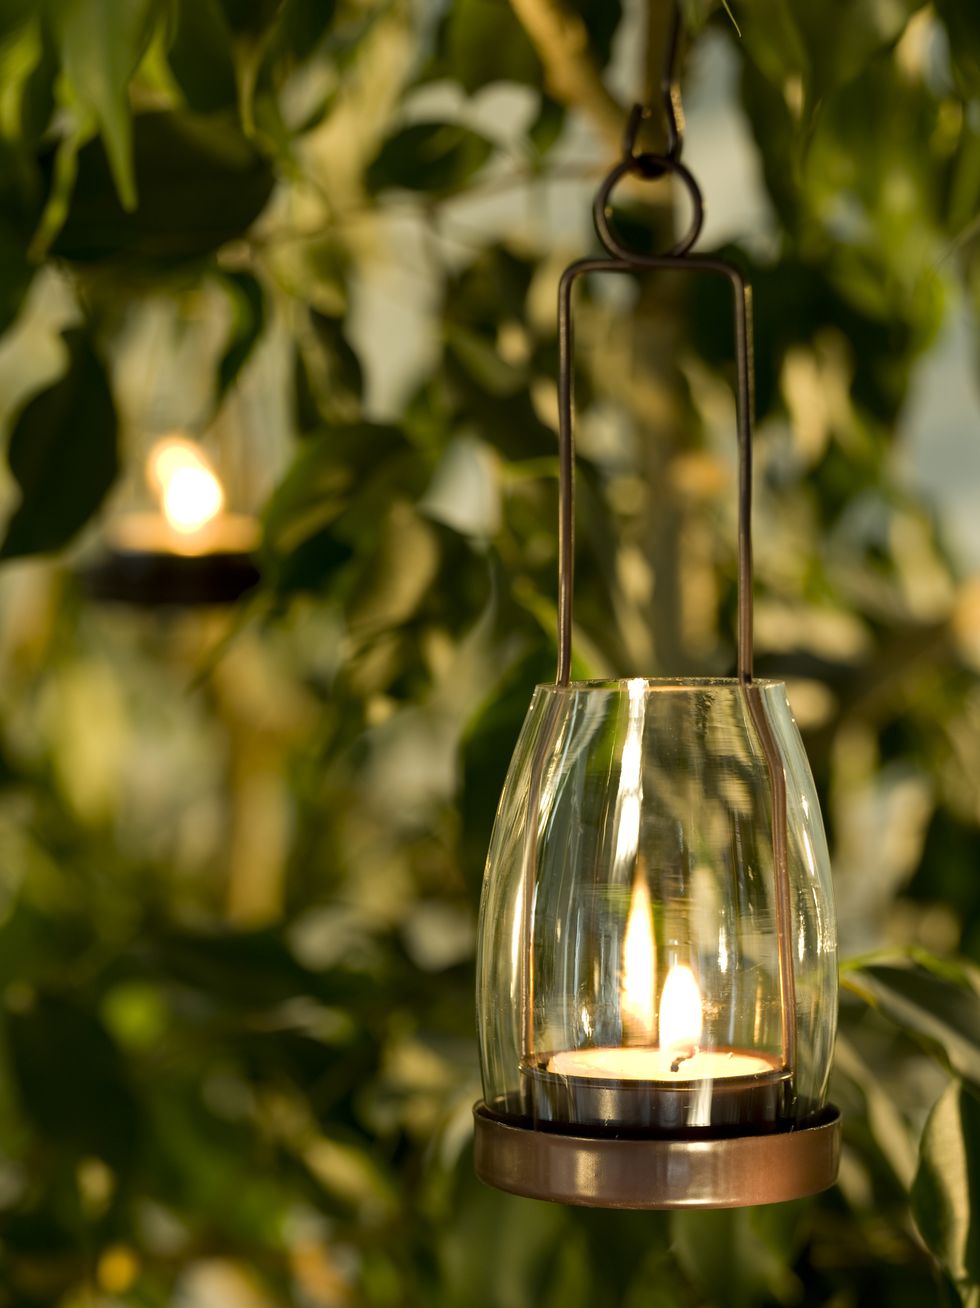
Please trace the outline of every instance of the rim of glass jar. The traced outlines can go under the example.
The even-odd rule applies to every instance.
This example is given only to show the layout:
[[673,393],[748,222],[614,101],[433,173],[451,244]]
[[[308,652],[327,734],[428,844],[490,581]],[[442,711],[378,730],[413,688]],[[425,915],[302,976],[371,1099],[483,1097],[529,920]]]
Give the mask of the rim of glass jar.
[[556,693],[564,693],[584,691],[628,692],[629,688],[639,683],[649,692],[676,692],[681,693],[707,689],[785,688],[785,681],[781,679],[754,677],[750,683],[744,683],[735,677],[701,677],[679,678],[633,677],[619,678],[574,680],[566,684],[548,683],[537,683],[534,689]]

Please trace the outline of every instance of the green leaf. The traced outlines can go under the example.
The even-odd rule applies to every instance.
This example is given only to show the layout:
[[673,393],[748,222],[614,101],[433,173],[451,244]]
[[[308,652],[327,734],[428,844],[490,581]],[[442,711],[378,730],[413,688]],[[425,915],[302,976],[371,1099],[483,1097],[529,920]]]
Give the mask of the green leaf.
[[936,0],[935,8],[948,33],[950,62],[959,87],[964,95],[975,98],[980,96],[980,9],[975,3],[965,3],[961,0]]
[[[40,162],[42,172],[47,175],[47,186],[43,209],[31,242],[31,255],[38,260],[45,256],[64,225],[72,199],[78,172],[78,154],[86,138],[83,128],[77,125],[75,129],[64,136],[55,145],[53,153],[42,155]],[[107,175],[106,182],[107,191],[113,185]],[[111,191],[114,200],[115,192]]]
[[[724,1303],[727,1308],[748,1308],[752,1305],[794,1301],[800,1290],[786,1264],[787,1231],[782,1231],[779,1251],[767,1237],[766,1222],[767,1208],[678,1212],[671,1215],[673,1246],[679,1262],[693,1282],[709,1296],[711,1302]],[[798,1211],[791,1206],[778,1213],[777,1219],[792,1224]]]
[[57,54],[50,36],[31,6],[25,22],[21,4],[0,6],[0,81],[4,94],[3,118],[4,132],[10,145],[19,150],[25,147],[32,149],[49,124],[54,107],[54,83],[59,70]]
[[211,1002],[241,1008],[286,1002],[290,997],[307,992],[314,980],[291,954],[281,934],[263,929],[234,931],[218,928],[180,929],[165,927],[154,932],[147,942],[158,974],[207,995]]
[[391,507],[381,526],[377,546],[359,574],[348,605],[348,618],[351,632],[360,638],[370,637],[406,622],[422,604],[435,580],[439,561],[438,539],[430,524],[407,502],[398,499]]
[[515,367],[502,358],[492,340],[459,324],[450,322],[446,326],[446,343],[460,364],[478,384],[490,394],[500,396],[510,396],[519,392],[527,386],[527,368]]
[[302,60],[313,54],[331,26],[336,12],[337,5],[336,0],[284,0],[278,16],[273,41],[276,50],[289,55],[295,60]]
[[483,136],[459,124],[429,121],[412,124],[396,132],[384,142],[377,156],[368,168],[365,179],[369,190],[378,192],[393,188],[436,194],[448,193],[461,187],[482,168],[493,152],[493,144]]
[[67,1153],[70,1158],[97,1157],[110,1163],[116,1169],[133,1167],[139,1128],[139,1107],[126,1080],[117,1049],[98,1020],[82,1007],[59,996],[30,994],[6,1018],[12,1070],[24,1114],[47,1143]]
[[798,21],[811,54],[812,72],[810,98],[815,102],[860,74],[880,52],[893,45],[901,36],[910,17],[922,7],[922,0],[891,0],[887,3],[869,0],[826,0],[819,8],[803,0],[794,0]]
[[3,0],[0,4],[0,41],[5,42],[12,33],[29,19],[35,10],[35,0]]
[[291,376],[293,402],[292,409],[295,434],[304,438],[317,431],[322,426],[322,416],[320,412],[316,387],[302,350],[298,343],[293,348]]
[[236,72],[231,47],[231,33],[218,0],[177,0],[175,20],[168,62],[189,108],[198,113],[209,113],[237,107],[238,95]]
[[526,318],[527,299],[534,276],[534,265],[528,259],[501,245],[496,245],[483,250],[450,285],[446,298],[445,316],[448,321],[462,324],[485,335],[496,338],[500,324],[509,318],[519,323]]
[[844,973],[843,984],[871,1003],[903,1029],[939,1047],[957,1073],[980,1087],[980,997],[975,992],[918,967],[873,965]]
[[536,116],[528,129],[528,138],[539,155],[545,155],[557,142],[560,137],[566,121],[566,108],[546,95],[542,94]]
[[841,960],[839,966],[841,975],[864,971],[877,966],[897,964],[901,966],[913,964],[961,988],[971,986],[971,966],[962,959],[937,956],[921,946],[886,947]]
[[325,425],[337,427],[357,422],[361,416],[361,401],[364,394],[364,371],[359,358],[344,334],[344,320],[337,315],[321,313],[318,309],[309,309],[309,331],[302,331],[293,354],[293,413],[298,435],[306,436]]
[[[263,541],[264,571],[271,584],[281,591],[320,589],[334,581],[338,570],[353,557],[356,548],[375,549],[384,515],[399,490],[412,483],[407,463],[414,457],[403,435],[395,428],[366,424],[334,428],[304,444],[265,508]],[[349,506],[356,501],[357,511],[346,517]]]
[[921,1146],[919,1166],[911,1192],[911,1204],[916,1224],[926,1244],[954,1282],[968,1294],[974,1293],[980,1278],[980,1102],[972,1091],[955,1081],[946,1090],[935,1105],[926,1124]]
[[255,276],[247,272],[221,273],[220,280],[229,297],[232,307],[232,323],[229,338],[218,366],[217,397],[219,403],[237,378],[260,338],[265,325],[265,299],[261,284]]
[[323,412],[335,422],[356,418],[363,398],[364,382],[363,370],[359,358],[344,334],[342,319],[312,309],[309,315],[318,345],[319,364],[318,391],[324,395]]
[[549,680],[553,674],[554,652],[536,628],[521,620],[520,611],[508,606],[501,618],[511,633],[520,633],[527,650],[512,667],[503,669],[493,695],[480,705],[465,733],[461,753],[462,792],[458,802],[462,820],[463,868],[475,899],[479,898],[498,797],[501,793],[512,753],[528,708],[529,687]]
[[623,16],[623,8],[621,0],[569,0],[568,9],[581,17],[588,35],[590,55],[599,68],[605,68],[612,56],[615,38]]
[[266,33],[275,19],[281,0],[219,0],[229,28],[238,36],[253,40],[260,38]]
[[532,44],[508,0],[458,0],[451,7],[446,19],[442,43],[447,74],[457,80],[471,94],[492,83],[505,80],[539,87],[541,80],[540,62]]
[[0,557],[6,559],[55,551],[65,546],[99,509],[118,472],[118,420],[107,376],[85,333],[72,329],[63,335],[70,359],[65,374],[50,387],[32,398],[20,414],[11,435],[8,457],[10,469],[21,491],[21,500],[8,523]]
[[746,52],[770,83],[782,89],[790,78],[805,78],[809,73],[810,57],[791,4],[786,0],[755,0],[751,12],[743,17],[741,27],[743,44]]
[[566,1207],[511,1198],[480,1184],[472,1174],[472,1158],[464,1155],[455,1180],[449,1220],[443,1221],[439,1236],[439,1308],[539,1308],[580,1308],[626,1302],[611,1295],[607,1282],[614,1282],[620,1267],[613,1267],[603,1279],[603,1294],[589,1296],[593,1288],[591,1269],[583,1269],[579,1258],[578,1276],[571,1286],[559,1268],[562,1255],[572,1247],[581,1245],[581,1234],[576,1230],[575,1215]]
[[889,3],[878,3],[874,0],[829,0],[817,7],[804,0],[758,0],[740,13],[742,41],[747,52],[771,84],[785,94],[791,79],[798,79],[801,96],[800,107],[809,117],[829,94],[858,75],[878,53],[899,39],[911,14],[921,7],[921,0],[893,0]]
[[149,41],[156,10],[155,0],[58,0],[49,11],[64,70],[78,98],[95,116],[99,124],[120,201],[125,209],[133,210],[137,202],[137,185],[133,167],[131,118],[128,100],[128,84]]
[[722,0],[722,9],[730,20],[738,36],[741,37],[741,29],[737,21],[733,10],[727,0]]
[[10,326],[18,314],[34,274],[34,267],[27,256],[23,237],[0,219],[0,336]]
[[275,182],[270,164],[258,153],[231,118],[205,118],[183,113],[157,112],[137,116],[133,122],[135,169],[141,200],[138,209],[130,213],[121,208],[112,188],[106,155],[99,141],[90,142],[78,154],[78,174],[67,217],[52,246],[52,252],[72,261],[89,262],[120,258],[158,264],[201,258],[247,230],[264,208]]
[[[265,141],[272,152],[285,161],[294,162],[295,138],[321,121],[334,101],[336,63],[334,49],[324,49],[336,7],[335,0],[283,0],[274,23],[246,54],[241,79],[246,91],[243,101],[243,116],[254,124],[256,138]],[[308,78],[295,75],[315,60],[316,64]]]

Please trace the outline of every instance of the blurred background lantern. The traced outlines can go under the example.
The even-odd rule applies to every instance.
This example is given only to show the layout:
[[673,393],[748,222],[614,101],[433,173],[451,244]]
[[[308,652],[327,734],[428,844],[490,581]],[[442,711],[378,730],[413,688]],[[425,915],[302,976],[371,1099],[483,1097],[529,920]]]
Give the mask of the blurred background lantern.
[[221,604],[234,602],[257,584],[259,571],[254,560],[260,532],[257,518],[229,510],[226,487],[203,446],[179,434],[168,434],[152,441],[142,469],[142,496],[152,507],[133,509],[117,505],[107,533],[107,547],[103,557],[89,568],[85,579],[94,598],[144,605],[176,605]]
[[[251,275],[222,271],[198,287],[167,296],[150,285],[136,284],[105,330],[112,347],[117,409],[111,416],[119,472],[100,518],[101,540],[93,533],[83,542],[84,580],[94,598],[144,606],[201,606],[230,604],[254,588],[258,579],[257,558],[260,536],[258,509],[285,458],[286,435],[264,396],[258,376],[246,387],[237,380],[246,356],[240,334],[248,331],[251,347],[264,314],[261,289]],[[99,432],[99,440],[108,443],[111,434]]]

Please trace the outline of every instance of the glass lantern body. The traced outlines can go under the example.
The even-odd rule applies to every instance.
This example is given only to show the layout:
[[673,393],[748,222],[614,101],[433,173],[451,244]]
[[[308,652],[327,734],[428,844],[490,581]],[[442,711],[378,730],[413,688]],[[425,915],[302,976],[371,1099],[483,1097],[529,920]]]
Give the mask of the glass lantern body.
[[825,1102],[837,1014],[836,934],[828,854],[814,784],[782,682],[628,680],[537,687],[505,783],[488,859],[481,909],[477,1004],[485,1103],[489,1113],[515,1124],[559,1131],[667,1135],[771,1132],[815,1120]]

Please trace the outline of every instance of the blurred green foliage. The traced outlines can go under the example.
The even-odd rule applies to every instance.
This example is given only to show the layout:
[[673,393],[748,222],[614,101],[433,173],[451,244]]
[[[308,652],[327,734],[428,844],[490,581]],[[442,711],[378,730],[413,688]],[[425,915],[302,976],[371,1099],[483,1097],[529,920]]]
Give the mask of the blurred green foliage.
[[[0,599],[0,1305],[359,1308],[654,1308],[980,1304],[980,590],[907,470],[899,437],[916,368],[963,305],[980,301],[980,27],[972,1],[686,3],[692,68],[710,47],[737,69],[737,111],[757,147],[769,216],[765,238],[730,251],[755,281],[758,343],[758,637],[760,670],[787,676],[823,798],[838,873],[845,988],[835,1096],[847,1115],[841,1185],[815,1201],[744,1212],[664,1215],[579,1212],[505,1197],[475,1183],[468,1154],[470,1104],[479,1096],[471,998],[475,911],[494,806],[532,685],[554,666],[556,278],[561,262],[585,249],[589,189],[611,154],[622,111],[607,88],[656,74],[657,39],[641,69],[641,7],[601,0],[125,0],[0,0],[0,374],[9,471]],[[729,317],[712,288],[659,285],[581,297],[578,393],[582,459],[576,648],[583,672],[725,674],[733,663],[734,567]],[[69,563],[96,549],[118,479],[139,481],[146,436],[176,422],[252,468],[236,489],[263,511],[263,587],[233,614],[115,612],[87,601]],[[669,225],[669,205],[636,189],[619,221],[632,234]],[[667,6],[649,7],[656,38]]]

